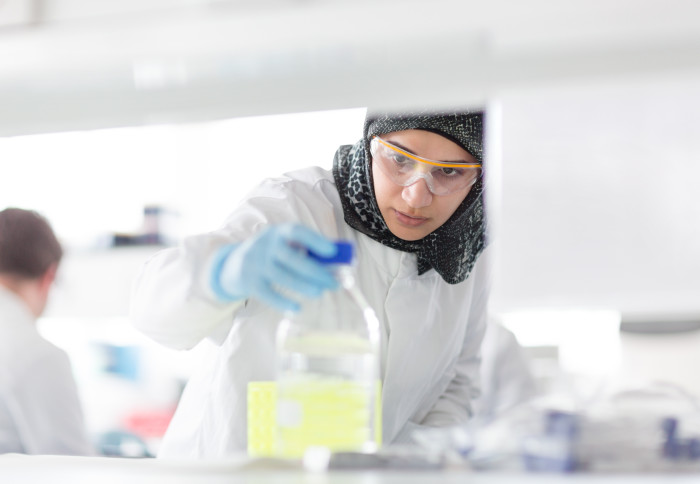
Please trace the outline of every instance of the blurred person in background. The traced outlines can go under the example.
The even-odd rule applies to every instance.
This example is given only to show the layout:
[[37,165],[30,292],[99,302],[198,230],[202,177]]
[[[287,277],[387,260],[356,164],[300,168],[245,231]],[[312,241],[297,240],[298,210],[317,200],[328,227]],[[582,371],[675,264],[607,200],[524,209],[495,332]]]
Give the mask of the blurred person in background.
[[47,220],[34,211],[12,208],[8,208],[0,212],[0,453],[80,455],[93,455],[94,451],[87,435],[79,396],[68,356],[65,352],[42,337],[37,330],[36,321],[43,314],[63,251]]

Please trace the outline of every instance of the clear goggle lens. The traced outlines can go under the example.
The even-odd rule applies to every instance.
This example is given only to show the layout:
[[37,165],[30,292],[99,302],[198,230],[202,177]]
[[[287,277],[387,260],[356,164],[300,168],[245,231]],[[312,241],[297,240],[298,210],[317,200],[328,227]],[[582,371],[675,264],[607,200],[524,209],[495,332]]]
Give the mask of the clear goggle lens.
[[386,141],[376,135],[372,140],[370,146],[370,151],[374,160],[383,173],[395,183],[401,186],[409,186],[421,179],[425,180],[428,187],[433,195],[446,195],[472,186],[481,175],[481,164],[476,164],[437,161],[424,158],[414,155]]

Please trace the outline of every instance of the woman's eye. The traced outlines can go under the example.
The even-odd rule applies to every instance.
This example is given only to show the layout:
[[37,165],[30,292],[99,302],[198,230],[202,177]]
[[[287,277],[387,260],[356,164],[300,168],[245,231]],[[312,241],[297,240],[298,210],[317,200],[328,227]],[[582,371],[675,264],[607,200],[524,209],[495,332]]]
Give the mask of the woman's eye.
[[395,163],[399,165],[403,165],[411,162],[411,160],[407,157],[399,154],[396,154],[392,155],[392,158]]
[[441,175],[448,177],[458,177],[464,174],[464,170],[456,168],[449,167],[447,168],[442,168],[439,170]]

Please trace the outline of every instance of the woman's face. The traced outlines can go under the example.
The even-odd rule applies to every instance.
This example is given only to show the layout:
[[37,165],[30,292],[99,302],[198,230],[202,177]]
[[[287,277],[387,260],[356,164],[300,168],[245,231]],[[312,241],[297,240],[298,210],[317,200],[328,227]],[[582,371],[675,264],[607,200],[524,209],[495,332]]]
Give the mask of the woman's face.
[[[445,195],[438,196],[431,193],[425,179],[420,179],[410,186],[404,187],[395,183],[385,175],[373,160],[373,176],[375,193],[380,211],[390,231],[398,238],[409,241],[419,240],[436,230],[448,220],[471,190],[471,186]],[[463,162],[475,162],[474,157],[456,143],[436,133],[420,130],[404,130],[381,135],[381,138],[415,155],[433,160]]]

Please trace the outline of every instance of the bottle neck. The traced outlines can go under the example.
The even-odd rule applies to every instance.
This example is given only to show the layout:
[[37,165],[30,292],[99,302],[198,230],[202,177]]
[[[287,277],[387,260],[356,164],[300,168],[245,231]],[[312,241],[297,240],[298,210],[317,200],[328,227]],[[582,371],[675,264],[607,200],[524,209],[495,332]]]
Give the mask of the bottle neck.
[[354,270],[352,266],[347,264],[336,264],[331,267],[331,271],[333,272],[334,276],[339,283],[344,289],[348,289],[355,285],[355,277]]

